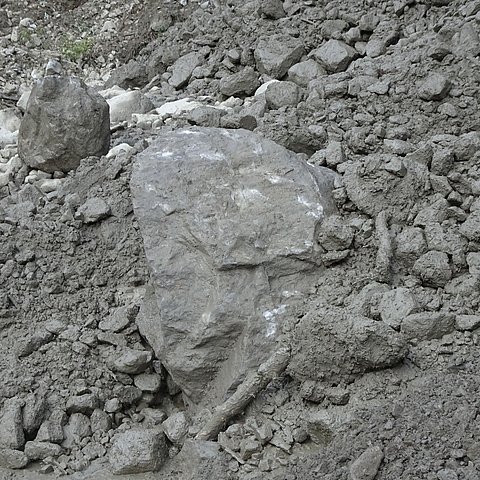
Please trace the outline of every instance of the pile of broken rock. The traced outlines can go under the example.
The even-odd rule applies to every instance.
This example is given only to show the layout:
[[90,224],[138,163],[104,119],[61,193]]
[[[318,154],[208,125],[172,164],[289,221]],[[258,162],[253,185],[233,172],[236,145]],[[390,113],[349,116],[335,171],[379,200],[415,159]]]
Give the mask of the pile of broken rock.
[[[160,471],[169,478],[258,479],[374,479],[407,478],[474,479],[480,469],[477,416],[478,354],[480,263],[478,70],[480,9],[477,2],[403,1],[329,3],[329,9],[309,3],[267,1],[215,6],[208,3],[156,8],[147,24],[156,37],[131,61],[113,70],[105,62],[86,64],[80,80],[52,60],[32,87],[9,84],[7,102],[22,92],[17,105],[0,111],[0,468],[26,469],[13,478],[33,478],[37,472],[83,479],[140,473]],[[14,9],[0,15],[2,64],[9,65],[24,55],[21,31],[41,38],[34,21],[18,20]],[[111,1],[94,29],[108,37],[122,7]],[[79,12],[98,9],[97,2],[90,0],[77,7]]]

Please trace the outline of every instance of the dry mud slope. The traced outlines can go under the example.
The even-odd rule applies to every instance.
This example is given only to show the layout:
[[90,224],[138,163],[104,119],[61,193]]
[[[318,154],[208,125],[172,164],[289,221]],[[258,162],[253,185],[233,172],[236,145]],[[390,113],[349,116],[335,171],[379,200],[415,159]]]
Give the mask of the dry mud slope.
[[[297,1],[287,0],[173,2],[41,0],[37,2],[0,0],[0,479],[74,478],[79,480],[125,478],[134,479],[289,480],[392,479],[469,480],[480,479],[479,357],[480,301],[480,2],[476,0]],[[158,324],[145,334],[146,299],[155,298],[151,282],[163,278],[144,251],[151,242],[135,214],[130,186],[132,171],[160,135],[168,136],[192,127],[249,130],[294,152],[295,161],[328,168],[332,176],[332,208],[313,223],[306,277],[288,271],[302,287],[302,295],[269,312],[265,320],[278,319],[274,348],[283,353],[281,368],[255,370],[261,361],[246,366],[227,391],[204,391],[230,353],[231,330],[211,332],[226,356],[202,357],[202,367],[165,356]],[[18,132],[33,83],[44,76],[48,59],[59,59],[66,75],[76,75],[105,98],[110,106],[111,147],[107,156],[82,158],[77,168],[51,172],[18,152]],[[246,386],[262,386],[224,423],[205,434],[220,402],[237,400]],[[284,216],[274,232],[280,232],[302,224]],[[199,289],[184,297],[185,313],[202,293]],[[193,359],[209,341],[189,342]],[[238,265],[214,257],[222,273]],[[263,263],[247,258],[242,265],[249,273]],[[55,62],[46,73],[57,72]]]

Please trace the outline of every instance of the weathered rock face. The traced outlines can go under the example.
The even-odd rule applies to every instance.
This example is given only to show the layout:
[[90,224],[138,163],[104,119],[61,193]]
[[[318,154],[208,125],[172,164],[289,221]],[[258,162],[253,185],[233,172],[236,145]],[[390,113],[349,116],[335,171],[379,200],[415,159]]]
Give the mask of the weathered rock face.
[[26,112],[20,127],[18,141],[19,155],[28,166],[48,172],[59,171],[68,171],[76,168],[82,158],[106,154],[109,148],[110,138],[110,130],[109,107],[105,100],[92,89],[86,86],[83,81],[74,77],[46,76],[35,84],[29,99]]
[[191,128],[163,134],[137,158],[131,184],[135,213],[140,225],[154,288],[137,319],[140,329],[183,391],[196,403],[207,395],[221,399],[228,388],[250,367],[256,366],[268,356],[280,330],[279,325],[289,305],[308,291],[312,284],[307,273],[318,269],[321,253],[314,241],[316,229],[324,217],[335,210],[330,194],[333,180],[332,171],[311,166],[284,148],[245,130]]

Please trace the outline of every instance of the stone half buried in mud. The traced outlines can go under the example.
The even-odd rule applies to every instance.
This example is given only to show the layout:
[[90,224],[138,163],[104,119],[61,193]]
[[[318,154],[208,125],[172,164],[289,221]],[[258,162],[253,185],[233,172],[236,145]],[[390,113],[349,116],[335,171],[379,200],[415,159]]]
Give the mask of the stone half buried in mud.
[[336,211],[331,195],[334,174],[330,170],[313,167],[285,148],[248,131],[196,127],[161,134],[155,142],[136,158],[131,184],[135,214],[139,222],[151,275],[152,288],[137,320],[141,333],[150,343],[176,382],[193,402],[222,400],[227,390],[251,367],[256,367],[270,355],[289,307],[311,289],[321,267],[321,252],[314,240],[316,230],[325,216]]
[[346,309],[335,307],[330,307],[317,311],[312,310],[303,317],[294,328],[292,343],[292,358],[288,367],[287,371],[291,376],[300,380],[313,380],[330,382],[335,384],[347,378],[351,375],[358,375],[369,371],[392,367],[403,360],[407,352],[407,342],[405,337],[383,322],[373,320],[362,315],[349,313]]

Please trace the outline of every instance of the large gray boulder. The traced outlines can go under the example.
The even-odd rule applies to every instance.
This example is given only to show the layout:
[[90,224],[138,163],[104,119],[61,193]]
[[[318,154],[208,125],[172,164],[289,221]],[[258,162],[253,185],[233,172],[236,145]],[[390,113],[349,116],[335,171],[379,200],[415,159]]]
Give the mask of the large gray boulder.
[[142,233],[153,286],[137,319],[138,326],[176,382],[193,402],[221,400],[228,389],[251,367],[256,367],[270,354],[289,308],[311,288],[321,263],[319,247],[314,240],[316,228],[325,216],[336,210],[330,195],[334,175],[330,170],[314,167],[299,159],[297,155],[274,143],[248,131],[197,127],[161,134],[154,143],[136,158],[131,184],[135,213]]
[[78,167],[81,159],[90,156],[99,156],[108,153],[110,141],[110,124],[108,104],[100,95],[78,78],[52,75],[39,80],[33,87],[20,128],[18,140],[19,155],[28,166],[48,172],[59,171],[67,172]]

